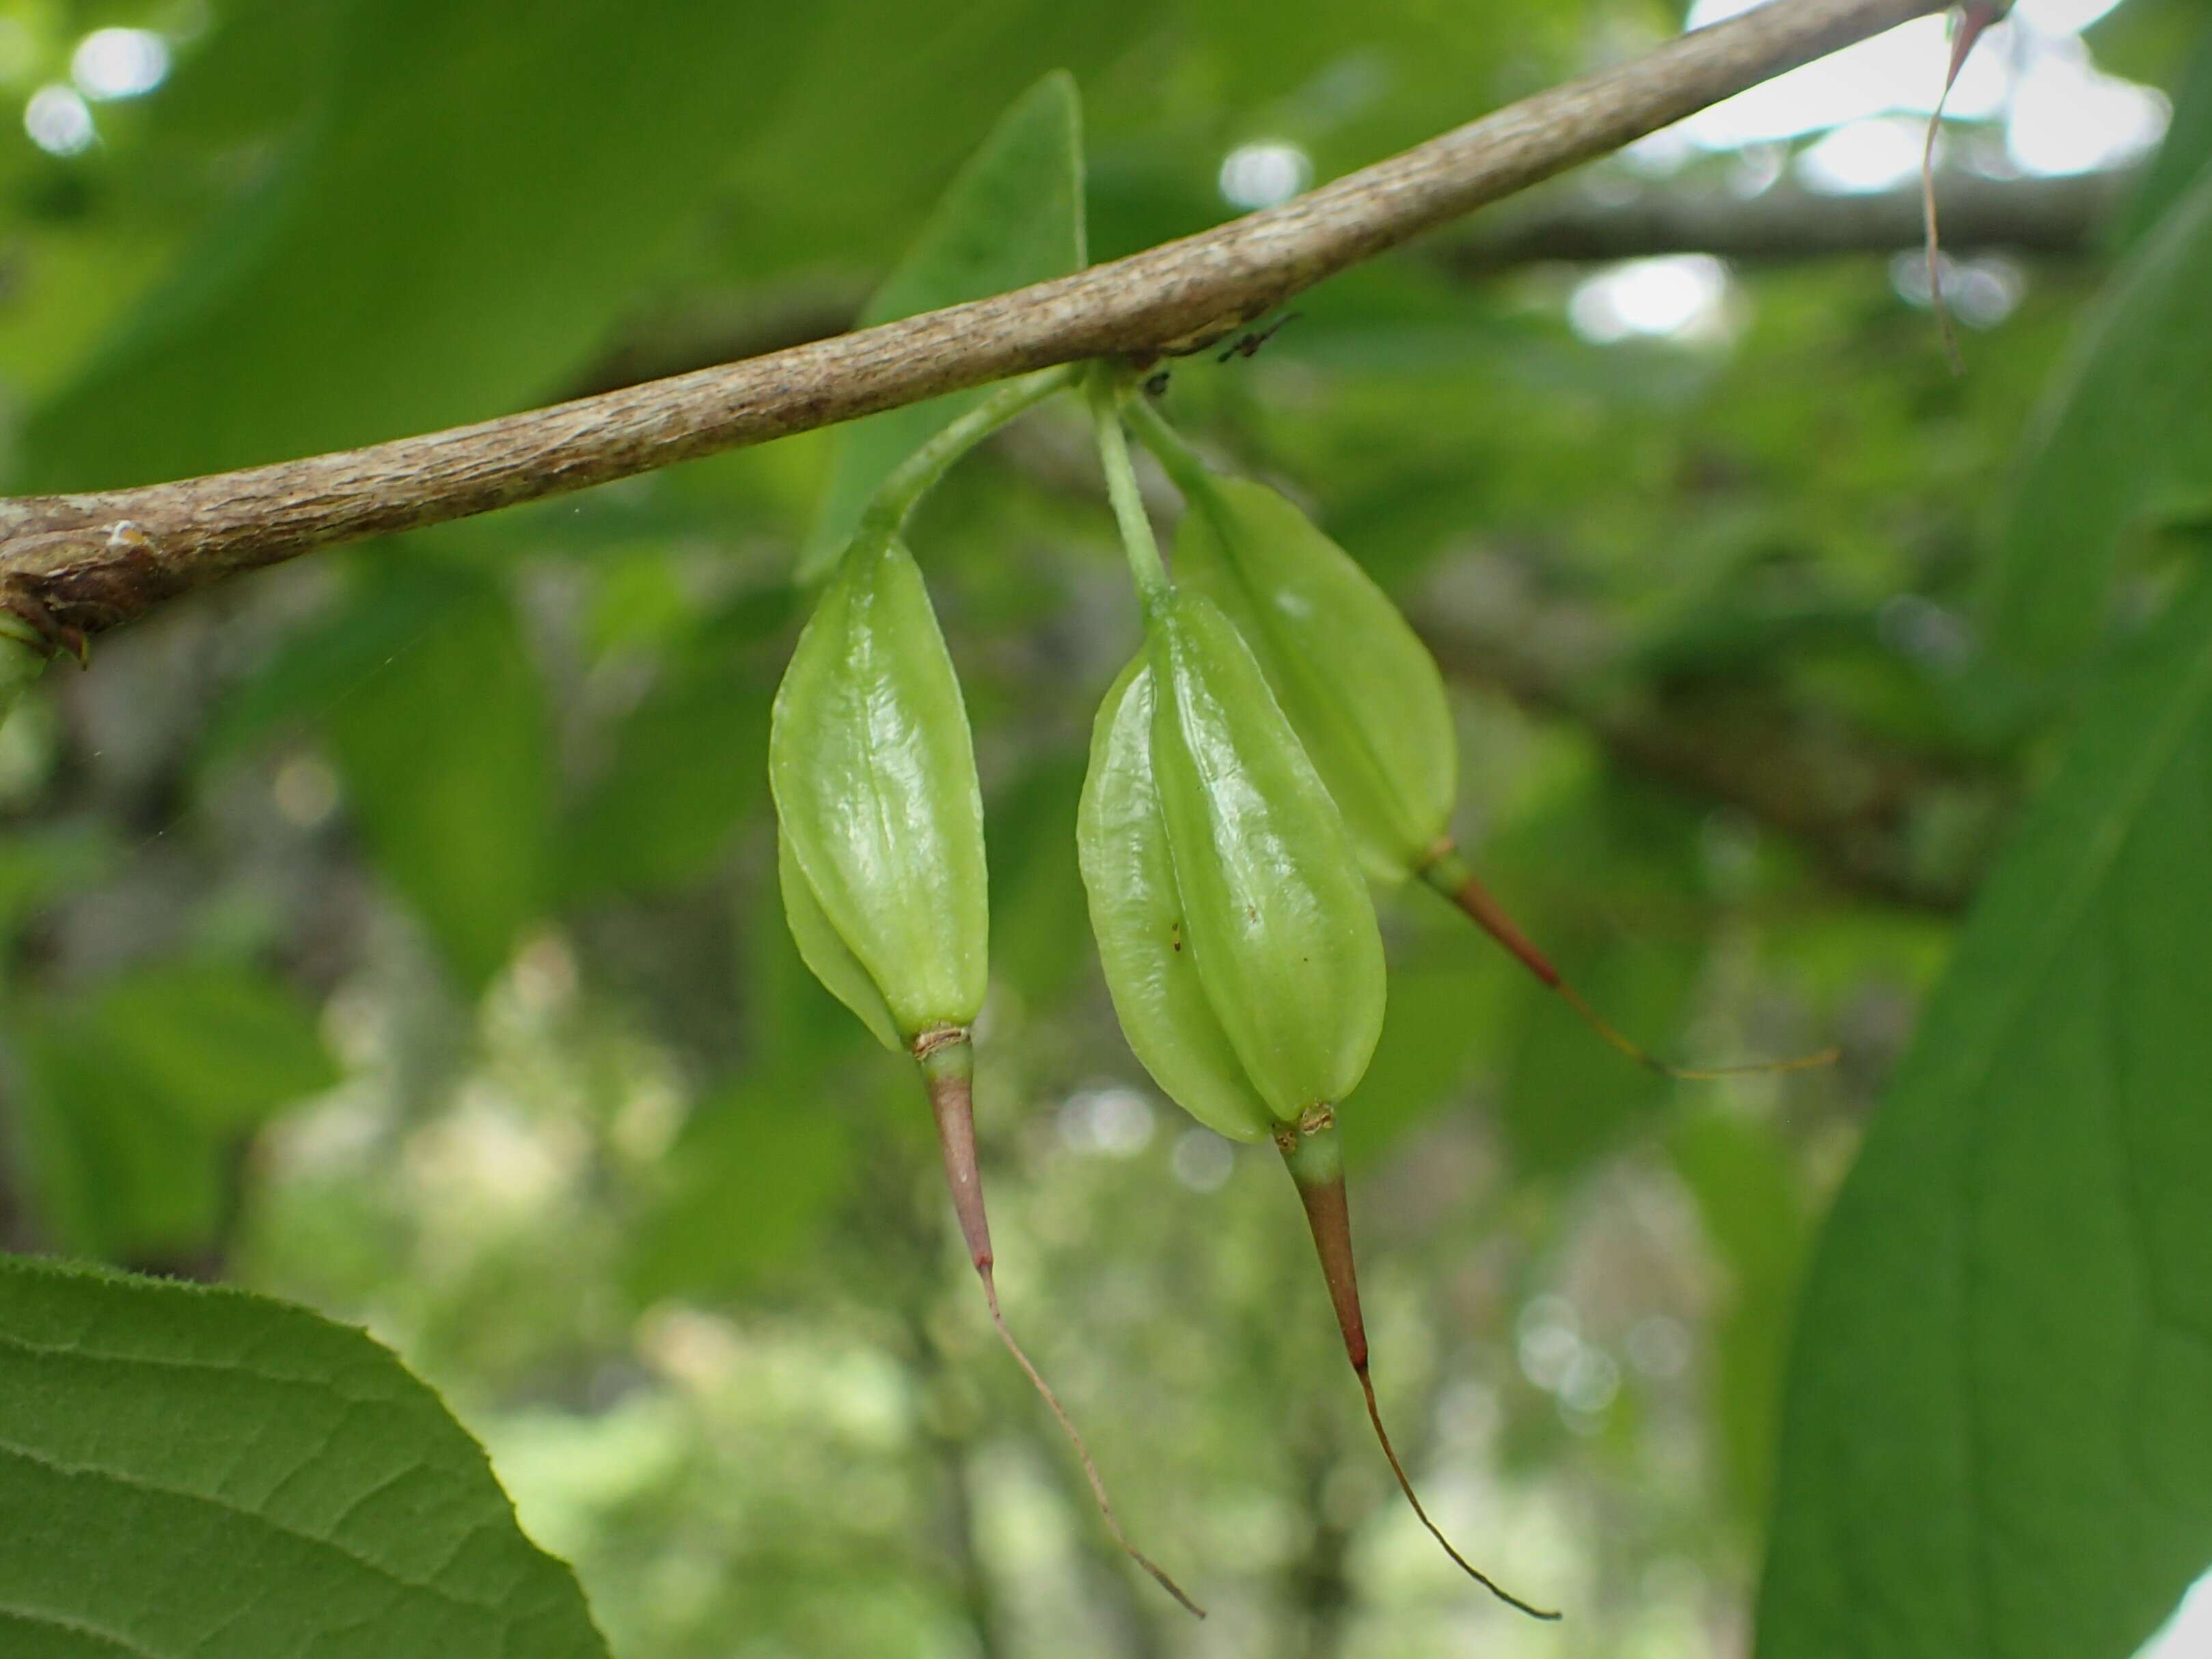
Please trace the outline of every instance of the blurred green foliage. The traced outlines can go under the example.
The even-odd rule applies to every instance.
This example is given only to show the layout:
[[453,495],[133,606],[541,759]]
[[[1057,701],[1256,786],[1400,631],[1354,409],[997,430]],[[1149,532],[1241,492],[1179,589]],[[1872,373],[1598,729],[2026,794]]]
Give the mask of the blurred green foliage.
[[[572,1561],[624,1659],[789,1654],[1741,1654],[1771,1514],[1765,1650],[2125,1656],[2212,1555],[2202,1462],[2203,967],[2203,600],[2169,604],[2197,562],[2206,72],[2183,0],[2128,0],[2087,36],[2098,61],[2176,95],[2172,141],[2114,233],[2076,258],[1997,260],[2011,308],[1969,329],[1959,379],[1883,253],[1734,270],[1701,328],[1605,343],[1572,320],[1597,271],[1541,264],[1471,278],[1420,246],[1334,279],[1252,360],[1177,360],[1162,409],[1216,456],[1290,490],[1407,606],[1452,678],[1463,748],[1460,838],[1511,909],[1608,1015],[1670,1058],[1708,1061],[1843,1044],[1835,1073],[1682,1086],[1628,1066],[1427,893],[1381,896],[1394,975],[1382,1047],[1344,1115],[1379,1388],[1433,1508],[1474,1559],[1571,1611],[1540,1631],[1474,1600],[1388,1490],[1279,1174],[1173,1114],[1119,1042],[1088,943],[1071,833],[1091,712],[1137,633],[1079,420],[1048,410],[978,454],[912,526],[975,725],[992,857],[993,972],[976,1097],[1009,1313],[1087,1429],[1131,1531],[1215,1608],[1190,1628],[1100,1538],[1077,1474],[972,1303],[917,1091],[798,964],[778,908],[764,777],[768,702],[805,606],[794,563],[867,473],[868,428],[811,436],[253,576],[100,642],[90,674],[51,669],[0,733],[0,1242],[280,1293],[373,1328],[489,1447],[532,1538]],[[96,28],[155,31],[170,73],[143,95],[79,100],[98,137],[73,155],[0,136],[0,355],[10,490],[125,484],[402,434],[747,350],[1065,268],[1065,176],[1010,184],[1082,108],[1091,253],[1107,258],[1224,218],[1224,159],[1275,143],[1323,179],[1672,32],[1679,13],[1649,1],[929,7],[4,0],[0,90],[26,112]],[[1607,198],[1733,184],[1794,165],[1811,138],[1752,153],[1616,158],[1553,189]],[[2066,636],[2057,659],[2007,647],[2023,606]],[[1991,123],[1952,124],[1966,165],[2004,165]],[[1863,1138],[1869,1152],[1822,1244],[1814,1236]],[[964,238],[947,187],[1004,234]],[[1960,902],[2002,861],[1956,954]],[[961,169],[995,129],[1007,171]]]

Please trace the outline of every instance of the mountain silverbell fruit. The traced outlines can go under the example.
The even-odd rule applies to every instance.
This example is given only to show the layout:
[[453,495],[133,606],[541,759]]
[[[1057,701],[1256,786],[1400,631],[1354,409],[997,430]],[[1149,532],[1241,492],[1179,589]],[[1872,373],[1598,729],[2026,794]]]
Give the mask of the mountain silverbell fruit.
[[0,613],[0,725],[3,725],[22,693],[42,673],[48,654],[46,645],[28,625],[5,613]]
[[981,790],[962,694],[919,570],[897,530],[906,509],[964,447],[1070,379],[1062,374],[1018,383],[954,424],[889,479],[820,596],[776,694],[770,723],[769,779],[778,820],[778,870],[787,921],[806,966],[889,1048],[911,1055],[924,1079],[957,1218],[998,1334],[1054,1415],[1076,1450],[1109,1530],[1128,1555],[1194,1614],[1204,1613],[1167,1574],[1126,1539],[1082,1436],[1008,1328],[1000,1308],[973,1128],[971,1031],[987,991],[988,893]]
[[1170,582],[1137,491],[1110,380],[1102,370],[1091,388],[1099,449],[1145,615],[1146,645],[1110,690],[1097,718],[1079,816],[1079,858],[1109,989],[1130,1046],[1164,1091],[1205,1124],[1237,1140],[1275,1142],[1299,1191],[1345,1345],[1380,1445],[1415,1514],[1460,1567],[1500,1599],[1539,1618],[1553,1618],[1510,1595],[1463,1559],[1427,1516],[1392,1447],[1376,1407],[1355,1273],[1334,1109],[1364,1075],[1382,1025],[1386,970],[1380,933],[1350,833],[1243,637],[1210,599]]
[[1657,1059],[1607,1023],[1535,947],[1468,866],[1449,832],[1456,792],[1456,738],[1442,678],[1433,658],[1385,593],[1356,562],[1282,495],[1254,481],[1216,474],[1154,410],[1140,398],[1127,401],[1127,416],[1187,501],[1174,554],[1177,583],[1211,599],[1245,637],[1281,708],[1342,812],[1368,872],[1392,884],[1417,877],[1463,911],[1612,1046],[1638,1064],[1669,1078],[1702,1079],[1742,1073],[1799,1070],[1834,1063],[1835,1050],[1779,1061],[1708,1068],[1680,1067]]

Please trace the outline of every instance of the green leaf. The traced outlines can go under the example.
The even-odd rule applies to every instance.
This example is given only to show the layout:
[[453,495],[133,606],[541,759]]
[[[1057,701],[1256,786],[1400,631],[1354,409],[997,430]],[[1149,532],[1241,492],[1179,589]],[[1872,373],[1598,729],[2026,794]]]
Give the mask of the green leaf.
[[2212,1551],[2212,1114],[2205,1109],[2212,1056],[2212,581],[2201,581],[2091,699],[2061,773],[1993,878],[1826,1226],[1797,1321],[1759,1650],[1768,1658],[1880,1653],[1887,1659],[2122,1659],[2154,1628]]
[[1085,938],[1088,922],[1077,839],[1068,830],[1077,821],[1084,779],[1082,754],[1048,751],[996,793],[987,805],[990,830],[990,957],[994,979],[1034,1009],[1055,1000],[1089,969],[1088,952],[1070,945]]
[[647,893],[679,888],[707,874],[727,851],[736,829],[764,797],[769,705],[775,679],[751,662],[729,660],[672,676],[629,712],[616,733],[614,757],[564,824],[561,850],[563,896],[572,899],[612,892]]
[[17,1547],[0,1551],[0,1648],[28,1659],[346,1659],[404,1653],[414,1659],[529,1654],[534,1659],[581,1659],[606,1652],[571,1572],[523,1536],[481,1450],[424,1385],[367,1335],[289,1305],[244,1293],[10,1261],[0,1265],[0,1506]]
[[2203,296],[2212,289],[2212,172],[2204,173],[2115,276],[2075,345],[2038,423],[2011,501],[1986,599],[1990,648],[1999,672],[2033,680],[2077,665],[2103,635],[2122,548],[2131,532],[2212,516],[2212,331],[2203,325]]
[[362,584],[325,613],[287,636],[222,703],[202,738],[202,752],[208,760],[222,760],[278,734],[317,729],[330,714],[412,651],[435,622],[440,608],[429,572],[412,568],[396,577],[382,575]]
[[792,1259],[820,1232],[854,1177],[854,1143],[844,1119],[826,1105],[820,1066],[777,1068],[728,1087],[698,1109],[671,1157],[678,1178],[674,1190],[640,1225],[631,1247],[629,1276],[634,1292],[645,1300],[675,1295],[726,1294],[746,1290]]
[[80,1002],[37,1005],[9,1035],[23,1067],[22,1155],[44,1230],[58,1245],[77,1254],[120,1260],[190,1252],[214,1240],[234,1202],[232,1167],[240,1132],[281,1108],[336,1085],[341,1074],[319,1038],[313,1013],[279,983],[253,971],[215,963],[137,971]]
[[211,1131],[251,1124],[283,1106],[334,1087],[343,1074],[321,1041],[314,1012],[282,983],[258,972],[221,964],[198,963],[142,970],[108,984],[95,998],[89,1017],[98,1026],[103,1046],[130,1059],[149,1088],[156,1089]]
[[[869,326],[1072,273],[1085,264],[1084,188],[1079,97],[1072,76],[1056,70],[1036,83],[1012,106],[951,184],[915,246],[874,295],[860,320]],[[893,468],[985,394],[981,388],[875,416],[845,428],[838,435],[830,486],[800,558],[799,577],[809,581],[823,574],[852,534],[868,498]]]
[[2123,247],[2132,247],[2154,229],[2212,161],[2212,27],[2201,32],[2196,51],[2174,95],[2172,118],[2157,152],[2145,169],[2121,218],[2118,240]]
[[28,629],[8,617],[0,614],[0,725],[4,723],[25,690],[39,678],[46,665],[47,653],[34,641]]
[[1711,1405],[1728,1489],[1740,1518],[1753,1523],[1765,1516],[1769,1499],[1791,1303],[1799,1282],[1808,1234],[1789,1144],[1768,1119],[1718,1104],[1686,1111],[1669,1126],[1666,1145],[1674,1171],[1688,1190],[1728,1279],[1717,1314]]
[[1474,948],[1454,934],[1443,962],[1393,963],[1383,1029],[1367,1070],[1340,1114],[1346,1132],[1346,1156],[1357,1165],[1377,1160],[1468,1084],[1486,1049],[1498,1036],[1498,975],[1466,960]]
[[507,959],[519,931],[541,912],[547,887],[550,772],[543,690],[506,597],[490,583],[424,568],[399,577],[409,594],[398,606],[416,618],[419,629],[408,647],[330,707],[325,723],[358,820],[377,866],[415,908],[465,987],[478,989]]
[[[1532,1176],[1572,1172],[1607,1152],[1664,1102],[1674,1085],[1629,1060],[1598,1036],[1559,994],[1526,974],[1516,974],[1515,1040],[1499,1104],[1500,1120],[1517,1168]],[[1541,934],[1548,957],[1573,985],[1617,1026],[1662,1048],[1668,1047],[1696,979],[1701,952],[1692,942],[1601,937],[1594,930],[1546,927]]]
[[24,925],[55,898],[109,877],[120,857],[108,836],[80,823],[68,823],[36,830],[14,830],[0,836],[0,984],[4,982],[6,959]]
[[[623,0],[547,0],[527,12],[423,0],[367,0],[341,25],[329,80],[296,135],[72,387],[34,416],[26,441],[28,480],[72,488],[150,481],[400,435],[494,414],[548,397],[652,273],[668,266],[731,161],[777,114],[757,86],[764,67],[787,64],[825,25],[811,7],[639,8]],[[252,52],[253,29],[226,31],[216,51]]]
[[41,1008],[8,1033],[21,1072],[18,1129],[24,1176],[41,1238],[70,1254],[112,1260],[149,1261],[198,1251],[219,1235],[228,1206],[224,1142],[167,1096],[151,1089],[127,1055],[105,1046],[96,1025],[64,1012]]

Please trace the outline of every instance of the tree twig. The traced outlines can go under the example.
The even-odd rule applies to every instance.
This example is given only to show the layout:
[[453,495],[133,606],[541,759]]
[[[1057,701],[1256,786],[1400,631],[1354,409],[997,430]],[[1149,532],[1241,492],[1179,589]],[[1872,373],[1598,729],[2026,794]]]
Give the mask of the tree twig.
[[1271,210],[1060,280],[745,361],[453,429],[321,456],[143,488],[0,501],[0,602],[52,630],[102,631],[206,583],[329,544],[453,520],[823,426],[1061,362],[1165,349],[1259,316],[1328,276],[1793,67],[1939,7],[1941,0],[1779,0],[1675,40],[1643,57],[1539,94]]
[[[1539,193],[1442,251],[1448,269],[1470,277],[1534,261],[1605,261],[1679,252],[1706,252],[1748,264],[1782,264],[1850,254],[1918,251],[1923,240],[1922,198],[1918,185],[1862,194],[1832,195],[1779,183],[1748,198],[1712,186],[1658,186],[1615,202],[1561,188]],[[2076,258],[2095,252],[2099,237],[2141,174],[2131,167],[2063,177],[1998,179],[1962,170],[1939,175],[1945,247],[1954,253],[1994,250]]]

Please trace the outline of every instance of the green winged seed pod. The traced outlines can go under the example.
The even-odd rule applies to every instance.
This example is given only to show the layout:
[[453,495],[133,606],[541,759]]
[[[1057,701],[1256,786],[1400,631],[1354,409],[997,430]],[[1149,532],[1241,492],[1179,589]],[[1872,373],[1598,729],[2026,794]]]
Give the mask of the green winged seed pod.
[[[927,1031],[969,1026],[981,1007],[987,981],[988,894],[980,790],[961,691],[915,562],[895,538],[854,547],[838,568],[802,635],[775,702],[769,750],[770,778],[787,870],[811,895],[825,930],[799,923],[793,928],[811,968],[882,1037],[886,1013],[897,1042],[908,1046]],[[850,962],[830,968],[822,957],[829,936],[841,942]],[[856,978],[874,989],[873,1000],[854,988]]]
[[1000,1306],[974,1132],[972,1024],[983,1004],[988,979],[988,890],[981,795],[968,720],[956,675],[915,562],[896,535],[866,533],[848,550],[800,637],[774,704],[769,747],[770,785],[777,811],[779,878],[793,938],[808,968],[889,1048],[911,1054],[924,1078],[956,1214],[997,1332],[1073,1443],[1109,1529],[1127,1553],[1190,1611],[1201,1612],[1166,1573],[1126,1540],[1081,1436],[1008,1328]]
[[1175,544],[1178,582],[1213,599],[1247,639],[1316,767],[1340,806],[1365,866],[1378,880],[1402,881],[1427,865],[1447,831],[1455,797],[1456,739],[1444,687],[1433,659],[1380,587],[1291,501],[1264,486],[1241,478],[1208,477],[1194,490]]
[[48,655],[43,643],[27,626],[9,617],[0,615],[0,724],[3,724],[23,692],[42,672]]
[[1164,1091],[1206,1126],[1227,1138],[1250,1143],[1267,1139],[1275,1127],[1275,1115],[1249,1078],[1204,989],[1187,939],[1182,905],[1152,774],[1152,681],[1145,655],[1139,654],[1115,682],[1097,715],[1079,812],[1079,852],[1094,933],[1118,1019],[1135,1054]]
[[1379,1443],[1415,1514],[1459,1566],[1502,1600],[1538,1617],[1552,1618],[1510,1595],[1464,1559],[1425,1514],[1391,1445],[1377,1409],[1358,1295],[1335,1110],[1363,1077],[1382,1025],[1386,974],[1381,938],[1350,830],[1244,638],[1212,599],[1169,580],[1141,502],[1118,416],[1111,371],[1099,370],[1090,390],[1101,458],[1146,616],[1146,645],[1110,689],[1097,720],[1079,818],[1080,865],[1109,989],[1133,1049],[1161,1087],[1202,1122],[1236,1140],[1273,1140],[1304,1207],[1339,1328]]
[[1152,672],[1153,779],[1184,910],[1184,932],[1199,981],[1252,1086],[1280,1123],[1347,1097],[1363,1075],[1382,1029],[1386,970],[1375,913],[1340,813],[1271,693],[1249,647],[1220,611],[1205,597],[1176,589],[1150,617],[1146,658]]
[[1442,678],[1433,658],[1378,584],[1286,497],[1255,482],[1214,473],[1147,404],[1129,406],[1139,429],[1187,499],[1176,546],[1176,581],[1213,599],[1244,636],[1312,762],[1343,813],[1369,873],[1387,883],[1418,878],[1464,912],[1620,1053],[1662,1075],[1695,1079],[1831,1064],[1835,1052],[1743,1066],[1688,1069],[1662,1062],[1607,1023],[1534,945],[1458,853],[1449,830],[1455,798],[1456,737]]
[[1362,1076],[1381,1026],[1384,963],[1372,911],[1345,828],[1239,638],[1208,600],[1176,593],[1152,609],[1147,647],[1109,689],[1097,720],[1079,817],[1079,860],[1109,993],[1131,1047],[1160,1087],[1206,1127],[1238,1141],[1272,1139],[1284,1157],[1305,1210],[1342,1338],[1382,1449],[1416,1515],[1462,1570],[1510,1605],[1541,1618],[1553,1617],[1510,1595],[1465,1559],[1427,1516],[1391,1446],[1374,1394],[1354,1261],[1334,1107]]
[[1174,550],[1176,583],[1211,599],[1243,634],[1319,774],[1339,804],[1368,871],[1378,880],[1401,881],[1425,867],[1448,832],[1456,791],[1456,741],[1446,692],[1434,659],[1385,592],[1287,498],[1256,483],[1213,473],[1147,404],[1130,406],[1139,433],[1161,459],[1188,503]]

